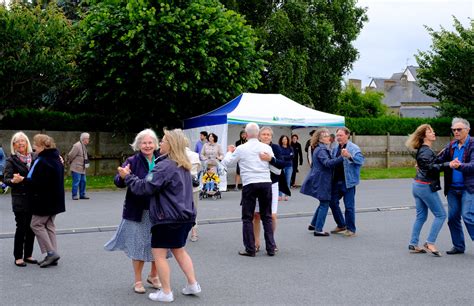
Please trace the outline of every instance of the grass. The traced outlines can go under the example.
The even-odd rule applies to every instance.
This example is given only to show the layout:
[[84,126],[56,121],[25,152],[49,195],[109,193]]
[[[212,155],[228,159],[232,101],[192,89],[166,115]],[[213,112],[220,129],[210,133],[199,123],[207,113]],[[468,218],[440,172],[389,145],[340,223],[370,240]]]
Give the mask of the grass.
[[[407,168],[362,168],[361,173],[361,180],[378,179],[387,179],[410,178],[414,178],[416,171],[414,167]],[[114,184],[113,180],[115,176],[109,175],[111,176],[87,176],[87,189],[92,190],[92,189],[97,190],[109,189],[114,190],[118,189]],[[72,182],[72,178],[68,176],[65,180],[65,188],[69,190],[71,189]]]
[[361,180],[378,179],[387,179],[410,178],[414,178],[416,173],[415,167],[410,167],[406,168],[362,168],[361,173]]
[[[114,181],[114,176],[110,175],[108,176],[87,176],[86,180],[87,180],[86,188],[89,189],[95,189],[99,190],[106,189],[119,189],[115,186]],[[72,177],[68,176],[65,179],[65,189],[70,190],[72,186]]]

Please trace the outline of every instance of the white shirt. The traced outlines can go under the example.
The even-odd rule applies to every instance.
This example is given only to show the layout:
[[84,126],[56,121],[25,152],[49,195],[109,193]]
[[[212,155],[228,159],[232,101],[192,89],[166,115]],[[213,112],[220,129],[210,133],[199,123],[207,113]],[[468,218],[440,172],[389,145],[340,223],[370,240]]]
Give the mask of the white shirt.
[[269,162],[261,160],[259,156],[260,152],[265,152],[269,154],[273,157],[274,155],[270,146],[259,141],[255,138],[251,138],[244,144],[238,146],[233,153],[227,152],[222,162],[222,165],[227,168],[237,163],[239,163],[241,177],[243,186],[254,183],[258,183],[271,182],[270,173]]

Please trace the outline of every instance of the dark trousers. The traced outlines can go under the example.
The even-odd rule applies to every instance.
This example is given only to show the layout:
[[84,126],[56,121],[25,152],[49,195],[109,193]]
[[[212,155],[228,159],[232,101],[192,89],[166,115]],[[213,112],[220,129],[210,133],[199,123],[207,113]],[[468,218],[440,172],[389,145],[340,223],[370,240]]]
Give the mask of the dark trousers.
[[297,171],[298,173],[298,160],[293,160],[293,169],[291,177],[290,186],[294,186],[295,185],[296,175]]
[[260,215],[262,221],[266,246],[266,250],[272,252],[274,251],[276,247],[273,234],[271,212],[272,195],[271,182],[266,183],[254,183],[243,186],[242,193],[242,198],[241,202],[242,208],[243,236],[243,241],[246,251],[250,253],[256,253],[255,244],[255,240],[253,226],[253,219],[256,205],[256,201],[258,198]]
[[16,225],[16,229],[14,239],[14,255],[15,259],[28,258],[32,256],[34,240],[35,236],[30,226],[32,216],[30,213],[20,212],[14,212],[15,216]]

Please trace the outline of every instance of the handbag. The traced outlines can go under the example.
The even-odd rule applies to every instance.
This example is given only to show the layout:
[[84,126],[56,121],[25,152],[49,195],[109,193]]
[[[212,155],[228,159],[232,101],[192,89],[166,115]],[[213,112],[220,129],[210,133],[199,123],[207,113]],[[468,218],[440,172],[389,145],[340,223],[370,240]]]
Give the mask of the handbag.
[[198,177],[194,175],[192,177],[192,186],[194,187],[198,187],[200,186],[200,182]]

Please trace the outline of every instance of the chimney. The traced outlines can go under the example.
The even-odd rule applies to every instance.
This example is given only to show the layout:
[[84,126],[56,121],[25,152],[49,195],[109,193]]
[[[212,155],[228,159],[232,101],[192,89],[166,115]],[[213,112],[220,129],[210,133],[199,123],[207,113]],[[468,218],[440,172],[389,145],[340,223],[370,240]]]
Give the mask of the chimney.
[[361,80],[357,79],[349,79],[349,85],[351,85],[355,87],[358,91],[362,91],[361,90],[362,85]]
[[392,87],[396,85],[396,81],[394,80],[384,80],[384,90],[387,91],[391,89]]
[[400,80],[401,86],[403,87],[407,87],[407,81],[408,83],[407,76],[408,75],[402,75],[401,79]]

